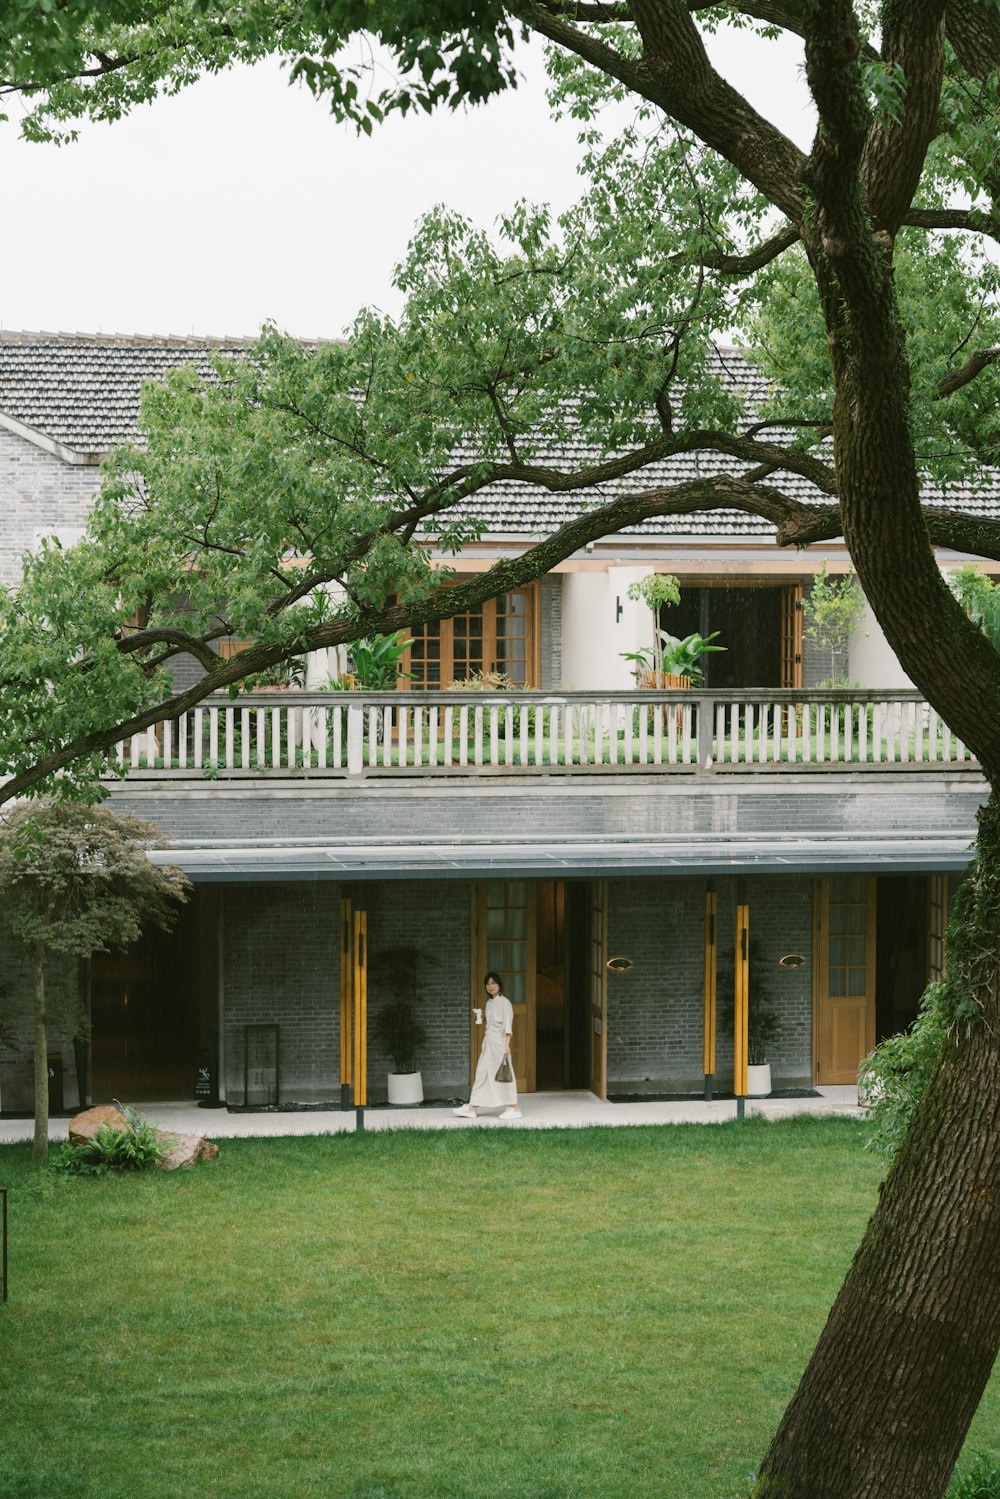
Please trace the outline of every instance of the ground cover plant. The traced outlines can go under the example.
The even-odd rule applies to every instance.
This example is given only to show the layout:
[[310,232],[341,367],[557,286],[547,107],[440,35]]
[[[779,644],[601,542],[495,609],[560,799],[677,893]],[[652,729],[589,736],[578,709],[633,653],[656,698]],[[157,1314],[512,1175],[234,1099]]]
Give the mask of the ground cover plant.
[[[0,1149],[0,1179],[11,1186],[11,1300],[0,1312],[0,1402],[4,1409],[0,1499],[171,1499],[202,1492],[216,1499],[609,1499],[740,1499],[814,1343],[876,1197],[885,1162],[862,1148],[866,1127],[854,1121],[795,1120],[779,1124],[504,1133],[494,1129],[226,1142],[211,1172],[139,1173],[84,1180],[31,1169],[27,1146]],[[1000,1397],[993,1381],[970,1433],[966,1466],[1000,1447]]]

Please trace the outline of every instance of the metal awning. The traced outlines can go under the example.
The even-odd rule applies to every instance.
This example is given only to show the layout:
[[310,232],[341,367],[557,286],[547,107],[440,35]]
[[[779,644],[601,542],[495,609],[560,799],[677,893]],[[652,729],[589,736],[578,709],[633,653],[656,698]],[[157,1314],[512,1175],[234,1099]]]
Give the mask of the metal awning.
[[586,878],[624,876],[716,875],[753,873],[825,874],[846,871],[880,873],[964,871],[972,852],[972,837],[868,830],[863,834],[794,833],[670,836],[606,836],[568,835],[555,840],[495,839],[450,839],[430,844],[417,839],[388,842],[360,839],[337,841],[302,838],[259,840],[176,841],[170,849],[151,852],[153,862],[178,864],[195,883],[433,878]]

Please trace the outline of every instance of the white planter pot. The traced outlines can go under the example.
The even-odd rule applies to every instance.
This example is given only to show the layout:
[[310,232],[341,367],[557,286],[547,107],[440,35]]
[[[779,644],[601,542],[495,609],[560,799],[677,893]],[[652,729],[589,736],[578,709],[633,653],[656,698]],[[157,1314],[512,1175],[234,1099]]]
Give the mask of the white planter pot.
[[416,1106],[423,1102],[422,1074],[418,1071],[406,1074],[388,1073],[388,1100],[390,1105],[405,1106]]
[[753,1098],[763,1098],[769,1096],[771,1092],[771,1072],[769,1063],[758,1065],[748,1065],[747,1072],[747,1096]]

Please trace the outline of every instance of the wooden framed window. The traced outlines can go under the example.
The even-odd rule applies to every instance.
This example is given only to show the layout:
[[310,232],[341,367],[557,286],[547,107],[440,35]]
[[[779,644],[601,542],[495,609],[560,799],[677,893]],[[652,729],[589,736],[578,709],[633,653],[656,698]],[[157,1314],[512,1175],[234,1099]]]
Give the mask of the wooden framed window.
[[515,687],[537,687],[540,678],[539,641],[540,586],[535,583],[487,601],[479,607],[415,630],[402,665],[407,674],[402,683],[414,690],[439,690],[483,672],[502,672]]
[[945,942],[948,914],[948,902],[947,879],[946,875],[936,874],[928,877],[928,949],[927,958],[928,982],[938,982],[944,977],[946,964],[945,955]]

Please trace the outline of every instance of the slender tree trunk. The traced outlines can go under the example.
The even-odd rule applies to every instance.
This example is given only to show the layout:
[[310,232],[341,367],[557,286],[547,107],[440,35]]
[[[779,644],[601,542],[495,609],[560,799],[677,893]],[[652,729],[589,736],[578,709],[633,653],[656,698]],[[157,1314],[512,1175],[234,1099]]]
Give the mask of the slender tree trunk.
[[33,1159],[44,1161],[48,1155],[48,1025],[46,1007],[44,962],[46,952],[41,944],[35,943],[31,950],[31,967],[33,990],[34,1050],[34,1114]]
[[899,1156],[881,1190],[879,1203],[800,1385],[783,1418],[753,1492],[758,1499],[934,1499],[943,1494],[1000,1347],[1000,803],[995,795],[981,817],[980,851],[958,951],[949,950],[949,963],[964,968],[982,1014],[967,1031],[959,1027],[923,1100]]

